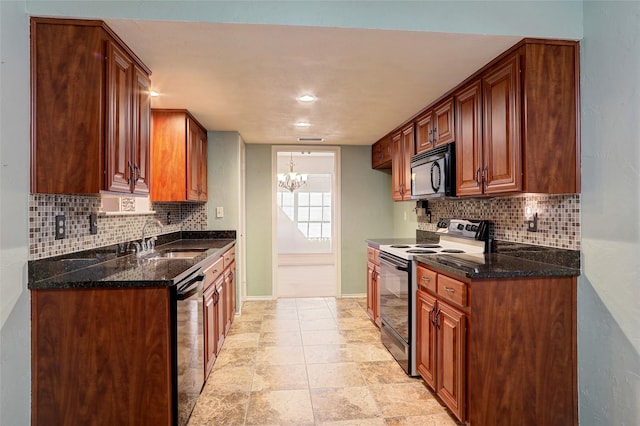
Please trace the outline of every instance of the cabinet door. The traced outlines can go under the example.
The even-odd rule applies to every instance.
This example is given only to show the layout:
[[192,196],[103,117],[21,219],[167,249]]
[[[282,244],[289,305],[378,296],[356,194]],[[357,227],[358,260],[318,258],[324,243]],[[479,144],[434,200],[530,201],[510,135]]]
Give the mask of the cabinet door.
[[109,191],[122,192],[131,192],[131,180],[132,170],[131,145],[132,129],[131,125],[132,111],[132,93],[133,63],[129,57],[112,42],[108,42],[107,51],[107,121],[106,180],[105,189]]
[[481,81],[477,80],[456,94],[455,98],[456,130],[456,195],[460,196],[469,195],[482,195],[481,177],[482,169],[482,100]]
[[380,279],[379,265],[376,265],[373,272],[373,303],[374,321],[376,325],[380,328],[381,327],[380,306],[380,292],[379,281],[380,283],[379,277]]
[[220,276],[216,283],[216,287],[218,294],[218,298],[219,302],[216,304],[217,322],[217,353],[219,353],[222,347],[225,337],[226,311],[224,302],[226,295],[225,289],[223,284],[224,282],[224,277]]
[[416,333],[416,354],[417,358],[416,363],[418,372],[425,381],[432,389],[436,390],[436,330],[432,322],[432,319],[435,311],[436,299],[432,297],[427,293],[421,290],[417,290],[417,313],[416,322],[417,328]]
[[453,96],[434,108],[433,113],[433,133],[432,138],[434,147],[436,147],[454,142],[455,138],[454,113],[454,107]]
[[374,285],[375,281],[375,265],[371,262],[367,262],[367,313],[371,320],[375,322],[375,316],[374,312],[375,306],[375,289]]
[[217,329],[217,316],[216,307],[218,303],[217,294],[215,291],[215,285],[211,285],[204,293],[204,337],[205,351],[204,355],[205,373],[205,380],[209,374],[215,362],[217,351],[217,338],[218,334]]
[[206,201],[206,178],[203,179],[207,172],[206,165],[206,134],[191,118],[187,118],[187,199],[193,201]]
[[416,153],[421,153],[430,149],[433,148],[433,114],[431,110],[424,115],[420,117],[416,120]]
[[224,300],[225,306],[225,314],[226,312],[225,321],[225,334],[228,334],[235,314],[235,276],[234,272],[235,268],[235,263],[225,272],[225,284],[224,282],[226,295]]
[[483,76],[484,122],[483,150],[485,170],[484,181],[486,194],[520,191],[522,187],[521,135],[520,116],[521,112],[520,103],[520,76],[519,55],[513,55],[512,57]]
[[133,103],[132,108],[133,112],[132,129],[133,138],[132,143],[133,187],[133,192],[140,194],[149,194],[150,136],[150,117],[151,111],[149,91],[151,83],[147,73],[135,66],[134,70]]
[[463,313],[438,300],[438,313],[436,321],[437,327],[437,385],[436,392],[442,400],[458,419],[462,420],[465,415],[466,375],[466,363],[465,359],[466,351],[466,319]]
[[411,170],[410,168],[411,160],[414,154],[415,139],[414,132],[414,126],[413,123],[402,130],[403,160],[402,164],[403,168],[402,172],[403,176],[403,200],[411,200]]
[[401,131],[392,135],[391,142],[392,166],[392,198],[397,201],[402,200],[404,188],[403,165],[404,158],[402,150],[402,136]]

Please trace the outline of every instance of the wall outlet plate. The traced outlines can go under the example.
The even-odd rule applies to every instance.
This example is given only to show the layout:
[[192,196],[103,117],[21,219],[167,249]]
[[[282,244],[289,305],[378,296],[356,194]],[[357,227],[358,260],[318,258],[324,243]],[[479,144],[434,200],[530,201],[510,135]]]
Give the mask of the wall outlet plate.
[[93,235],[97,234],[98,230],[97,223],[97,213],[93,212],[94,213],[90,213],[89,217],[90,223],[90,234]]
[[64,239],[66,235],[66,217],[63,215],[56,215],[55,218],[55,240]]
[[224,216],[224,211],[223,207],[216,207],[216,218],[223,218]]

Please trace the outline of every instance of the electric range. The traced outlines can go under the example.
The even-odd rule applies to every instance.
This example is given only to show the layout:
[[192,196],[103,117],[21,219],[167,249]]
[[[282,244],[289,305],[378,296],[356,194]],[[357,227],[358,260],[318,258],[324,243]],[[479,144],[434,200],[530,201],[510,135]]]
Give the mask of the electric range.
[[416,278],[416,262],[413,261],[416,256],[435,255],[442,257],[453,254],[481,255],[485,253],[488,237],[488,222],[459,219],[439,220],[437,231],[440,240],[436,243],[427,243],[392,245],[381,245],[379,257],[380,265],[379,287],[381,328],[381,341],[409,376],[417,376],[415,346],[416,315],[414,306],[417,288]]

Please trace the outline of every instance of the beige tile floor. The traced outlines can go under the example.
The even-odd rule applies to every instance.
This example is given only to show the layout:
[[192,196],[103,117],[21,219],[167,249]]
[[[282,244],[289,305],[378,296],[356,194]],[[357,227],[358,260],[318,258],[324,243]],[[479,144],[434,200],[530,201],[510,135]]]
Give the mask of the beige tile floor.
[[241,316],[237,317],[192,414],[188,426],[215,425],[400,425],[453,426],[457,424],[419,378],[409,378],[381,344],[378,330],[367,317],[364,299],[313,298],[309,299],[282,299],[270,301],[249,301],[244,303]]

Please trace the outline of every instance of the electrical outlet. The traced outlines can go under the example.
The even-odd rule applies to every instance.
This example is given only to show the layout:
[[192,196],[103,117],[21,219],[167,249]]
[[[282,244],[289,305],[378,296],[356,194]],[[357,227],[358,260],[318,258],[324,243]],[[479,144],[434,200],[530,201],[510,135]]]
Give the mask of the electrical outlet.
[[66,235],[66,217],[63,215],[56,215],[55,218],[55,238],[56,240],[60,239],[64,239]]
[[98,230],[97,223],[97,213],[93,212],[94,213],[90,213],[89,217],[90,223],[90,234],[93,235],[97,234]]
[[224,216],[224,211],[223,207],[216,207],[216,218],[223,218]]

